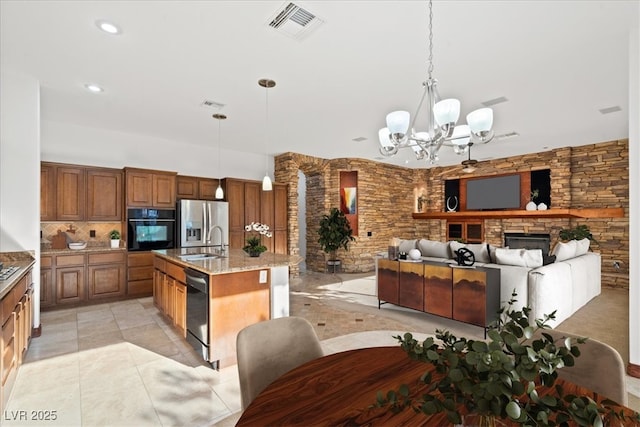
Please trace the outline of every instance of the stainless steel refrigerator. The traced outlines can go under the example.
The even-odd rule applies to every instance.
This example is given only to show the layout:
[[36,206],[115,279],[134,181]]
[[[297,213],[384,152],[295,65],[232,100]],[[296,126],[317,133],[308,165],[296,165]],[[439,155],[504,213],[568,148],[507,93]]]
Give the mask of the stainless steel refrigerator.
[[226,249],[229,243],[229,213],[228,202],[216,201],[186,200],[180,200],[177,204],[177,218],[179,222],[177,229],[177,234],[176,243],[178,247],[198,247],[207,246],[218,247]]

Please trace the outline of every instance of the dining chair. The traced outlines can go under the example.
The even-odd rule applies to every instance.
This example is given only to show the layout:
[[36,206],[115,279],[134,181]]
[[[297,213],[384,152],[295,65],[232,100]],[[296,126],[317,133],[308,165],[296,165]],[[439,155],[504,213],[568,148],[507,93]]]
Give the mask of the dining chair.
[[[585,343],[577,345],[581,355],[574,359],[575,365],[570,367],[565,366],[557,370],[558,377],[589,389],[618,403],[627,406],[628,402],[628,397],[626,389],[626,375],[624,361],[616,349],[607,344],[589,337]],[[537,339],[542,331],[553,337],[556,342],[565,338],[572,338],[572,344],[576,343],[575,339],[579,338],[580,336],[553,329],[545,329],[544,331],[538,330],[532,339]]]
[[284,317],[263,321],[246,327],[237,334],[236,345],[242,409],[246,408],[260,392],[281,375],[306,362],[324,355],[320,342],[312,326],[306,319],[298,317]]

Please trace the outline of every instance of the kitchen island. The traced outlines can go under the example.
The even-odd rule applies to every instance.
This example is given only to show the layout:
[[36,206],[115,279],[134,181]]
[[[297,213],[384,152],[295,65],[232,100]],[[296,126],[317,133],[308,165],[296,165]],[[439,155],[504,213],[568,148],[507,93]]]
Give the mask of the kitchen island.
[[[241,250],[231,250],[221,253],[213,248],[183,248],[181,249],[155,250],[154,271],[154,303],[204,358],[216,369],[236,364],[236,337],[238,332],[246,326],[265,320],[289,315],[289,266],[296,265],[301,261],[300,257],[266,252],[257,257],[250,257]],[[197,286],[193,286],[194,276],[202,277],[201,281],[204,288],[198,291]],[[197,344],[196,336],[202,343],[201,349]]]

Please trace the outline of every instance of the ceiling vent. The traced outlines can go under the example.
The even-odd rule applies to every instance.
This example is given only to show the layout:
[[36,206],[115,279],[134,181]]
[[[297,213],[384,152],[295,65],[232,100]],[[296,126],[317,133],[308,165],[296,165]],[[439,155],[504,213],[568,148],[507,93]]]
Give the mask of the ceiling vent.
[[273,28],[289,37],[297,40],[301,40],[305,38],[314,30],[325,21],[308,11],[290,2],[285,2],[279,10],[270,18],[268,26]]
[[506,97],[502,96],[501,97],[495,98],[481,103],[483,106],[488,107],[505,102],[509,101],[508,100]]
[[601,114],[609,114],[615,112],[621,111],[621,108],[618,106],[611,106],[613,107],[604,108],[599,110]]
[[208,108],[219,110],[223,108],[226,105],[221,103],[205,99],[201,104],[201,106]]

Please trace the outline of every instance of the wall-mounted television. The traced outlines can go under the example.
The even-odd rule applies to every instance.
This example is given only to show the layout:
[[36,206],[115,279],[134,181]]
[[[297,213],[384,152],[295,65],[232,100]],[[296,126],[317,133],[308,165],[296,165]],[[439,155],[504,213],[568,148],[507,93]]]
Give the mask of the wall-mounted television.
[[488,210],[511,209],[520,209],[520,204],[521,178],[520,174],[473,179],[469,179],[466,183],[466,210]]

